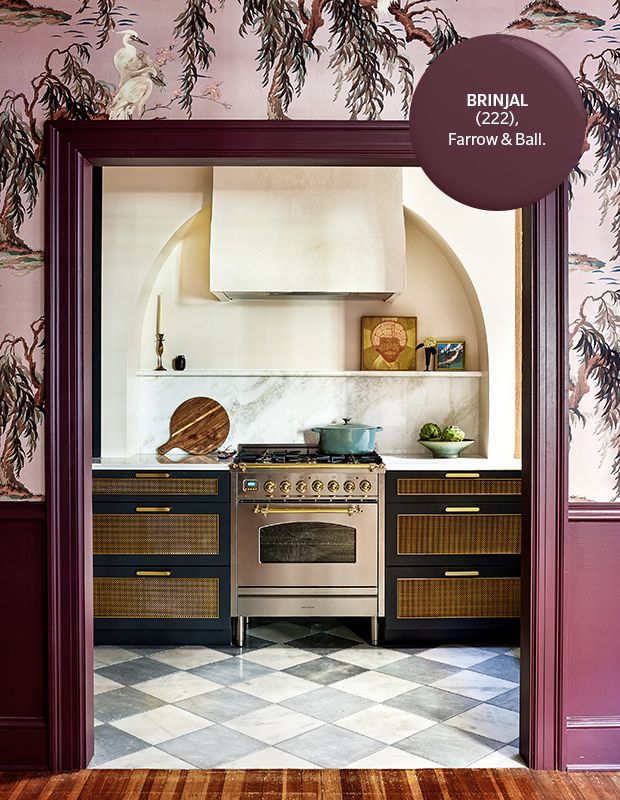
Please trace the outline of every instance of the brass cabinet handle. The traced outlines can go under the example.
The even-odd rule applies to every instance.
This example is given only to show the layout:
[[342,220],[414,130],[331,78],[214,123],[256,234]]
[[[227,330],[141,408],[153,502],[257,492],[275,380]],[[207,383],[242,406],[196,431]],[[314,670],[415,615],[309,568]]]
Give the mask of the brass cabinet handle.
[[446,473],[444,478],[480,478],[480,473],[462,473]]
[[444,574],[445,577],[479,577],[479,571],[475,570],[470,571],[445,571]]
[[446,513],[476,513],[480,512],[480,507],[446,507],[445,510]]
[[315,513],[326,514],[347,514],[350,516],[355,514],[362,513],[364,509],[360,506],[351,506],[303,507],[298,506],[294,507],[279,508],[266,505],[256,505],[254,508],[254,514],[261,514],[266,517],[271,514],[311,514]]
[[154,473],[135,473],[134,478],[169,478],[171,474],[167,473],[163,473],[158,472]]
[[171,511],[171,507],[136,507],[135,511],[139,513],[166,513]]
[[167,577],[171,576],[171,570],[163,570],[159,571],[153,570],[137,570],[135,573],[136,576],[143,577]]

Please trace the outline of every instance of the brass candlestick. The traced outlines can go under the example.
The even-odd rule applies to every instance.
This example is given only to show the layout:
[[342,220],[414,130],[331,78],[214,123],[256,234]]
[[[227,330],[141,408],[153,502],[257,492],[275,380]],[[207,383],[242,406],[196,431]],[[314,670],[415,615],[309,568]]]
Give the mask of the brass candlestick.
[[167,371],[162,362],[162,358],[164,351],[164,334],[158,333],[157,332],[156,337],[157,345],[156,343],[157,365],[154,371]]

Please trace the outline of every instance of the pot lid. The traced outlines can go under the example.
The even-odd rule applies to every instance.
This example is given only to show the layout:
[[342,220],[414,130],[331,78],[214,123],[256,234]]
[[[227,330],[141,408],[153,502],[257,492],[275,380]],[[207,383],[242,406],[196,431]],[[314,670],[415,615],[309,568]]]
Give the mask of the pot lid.
[[333,423],[317,426],[317,429],[326,430],[340,430],[353,429],[376,430],[380,429],[375,426],[355,422],[351,422],[350,418],[343,418],[343,423]]

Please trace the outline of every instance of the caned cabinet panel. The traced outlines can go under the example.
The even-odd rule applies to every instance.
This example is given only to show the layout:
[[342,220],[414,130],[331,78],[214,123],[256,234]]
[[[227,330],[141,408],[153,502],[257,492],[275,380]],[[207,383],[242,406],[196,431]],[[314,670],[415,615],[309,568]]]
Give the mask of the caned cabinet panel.
[[398,577],[396,581],[396,618],[400,620],[420,618],[457,619],[470,618],[517,618],[520,613],[520,577],[462,577],[420,578]]
[[153,470],[135,471],[116,471],[112,472],[95,470],[93,474],[93,495],[96,500],[113,500],[123,498],[182,498],[208,500],[227,500],[229,496],[229,475],[227,471],[200,472],[175,470],[169,472]]
[[386,481],[388,503],[408,498],[419,498],[462,496],[494,497],[498,499],[521,496],[522,487],[520,472],[467,472],[455,469],[440,472],[388,473]]
[[215,577],[94,577],[94,618],[141,619],[182,619],[186,618],[213,619],[219,618],[219,604],[220,580]]

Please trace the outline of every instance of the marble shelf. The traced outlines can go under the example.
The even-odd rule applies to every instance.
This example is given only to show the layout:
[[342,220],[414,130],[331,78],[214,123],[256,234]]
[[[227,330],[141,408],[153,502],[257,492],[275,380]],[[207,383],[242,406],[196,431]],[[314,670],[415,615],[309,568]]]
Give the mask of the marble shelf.
[[213,377],[217,376],[232,377],[240,376],[259,377],[263,376],[268,377],[337,377],[398,378],[422,378],[439,379],[447,377],[454,378],[481,378],[483,373],[479,371],[427,371],[366,370],[362,371],[298,370],[262,370],[236,369],[232,370],[220,369],[201,369],[178,371],[170,369],[164,372],[153,370],[140,370],[136,372],[137,377],[179,377]]

